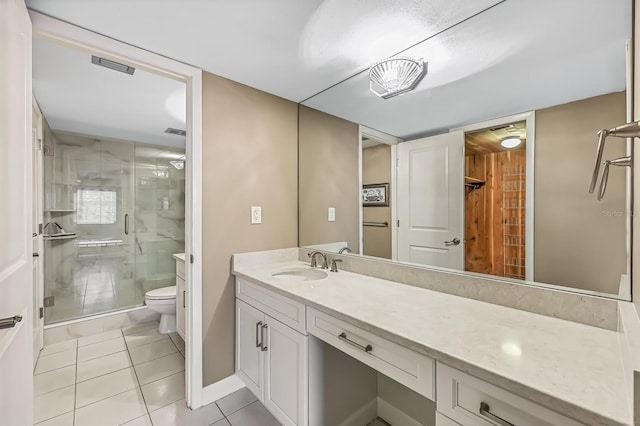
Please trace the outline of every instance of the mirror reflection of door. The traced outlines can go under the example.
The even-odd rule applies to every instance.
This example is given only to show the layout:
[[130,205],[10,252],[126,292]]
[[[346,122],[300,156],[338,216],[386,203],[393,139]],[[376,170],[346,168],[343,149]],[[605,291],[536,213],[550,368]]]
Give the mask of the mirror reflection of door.
[[522,121],[465,134],[465,270],[475,272],[518,279],[525,279],[527,266],[525,260],[526,250],[526,122]]
[[434,136],[407,141],[398,145],[397,189],[398,197],[398,260],[418,264],[462,270],[464,266],[464,246],[462,242],[464,237],[463,174],[463,155],[464,135],[461,130]]

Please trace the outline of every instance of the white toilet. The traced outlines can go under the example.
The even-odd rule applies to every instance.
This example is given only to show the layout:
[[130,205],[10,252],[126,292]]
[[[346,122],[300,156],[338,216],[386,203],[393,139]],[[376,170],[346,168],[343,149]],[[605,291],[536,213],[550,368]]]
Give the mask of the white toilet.
[[159,329],[158,331],[162,334],[168,334],[176,331],[176,285],[163,287],[149,291],[145,295],[145,302],[149,309],[161,314]]

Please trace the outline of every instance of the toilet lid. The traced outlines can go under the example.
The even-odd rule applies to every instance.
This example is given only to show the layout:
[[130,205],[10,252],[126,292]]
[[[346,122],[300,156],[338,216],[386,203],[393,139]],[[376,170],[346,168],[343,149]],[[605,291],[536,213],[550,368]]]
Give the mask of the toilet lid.
[[146,293],[145,298],[153,300],[176,299],[176,285],[173,286],[169,286],[155,289]]

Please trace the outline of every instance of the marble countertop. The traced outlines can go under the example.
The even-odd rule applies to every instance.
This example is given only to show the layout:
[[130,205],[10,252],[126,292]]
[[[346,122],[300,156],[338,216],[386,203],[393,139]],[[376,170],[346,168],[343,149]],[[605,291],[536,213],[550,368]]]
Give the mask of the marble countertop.
[[173,258],[180,261],[185,262],[185,253],[180,253],[176,254],[173,254]]
[[234,266],[234,274],[255,281],[269,289],[368,330],[496,385],[578,421],[591,425],[629,425],[633,424],[631,404],[628,397],[619,336],[616,332],[393,282],[343,271],[332,273],[325,279],[314,281],[302,281],[273,277],[272,272],[293,267],[309,267],[307,262],[286,261],[258,266]]

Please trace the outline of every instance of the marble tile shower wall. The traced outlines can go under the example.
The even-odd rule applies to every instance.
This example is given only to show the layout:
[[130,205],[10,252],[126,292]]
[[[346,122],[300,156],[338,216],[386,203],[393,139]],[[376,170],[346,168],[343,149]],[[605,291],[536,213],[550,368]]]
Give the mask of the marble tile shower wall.
[[[59,227],[76,235],[65,239],[46,239],[44,256],[45,268],[45,296],[54,296],[55,306],[46,308],[45,319],[47,324],[138,306],[143,303],[145,292],[155,288],[174,284],[175,264],[170,256],[184,251],[185,173],[168,163],[185,155],[183,150],[153,145],[97,138],[55,132],[45,136],[46,153],[45,160],[45,235],[59,233]],[[125,215],[128,215],[128,233],[125,232]]]

